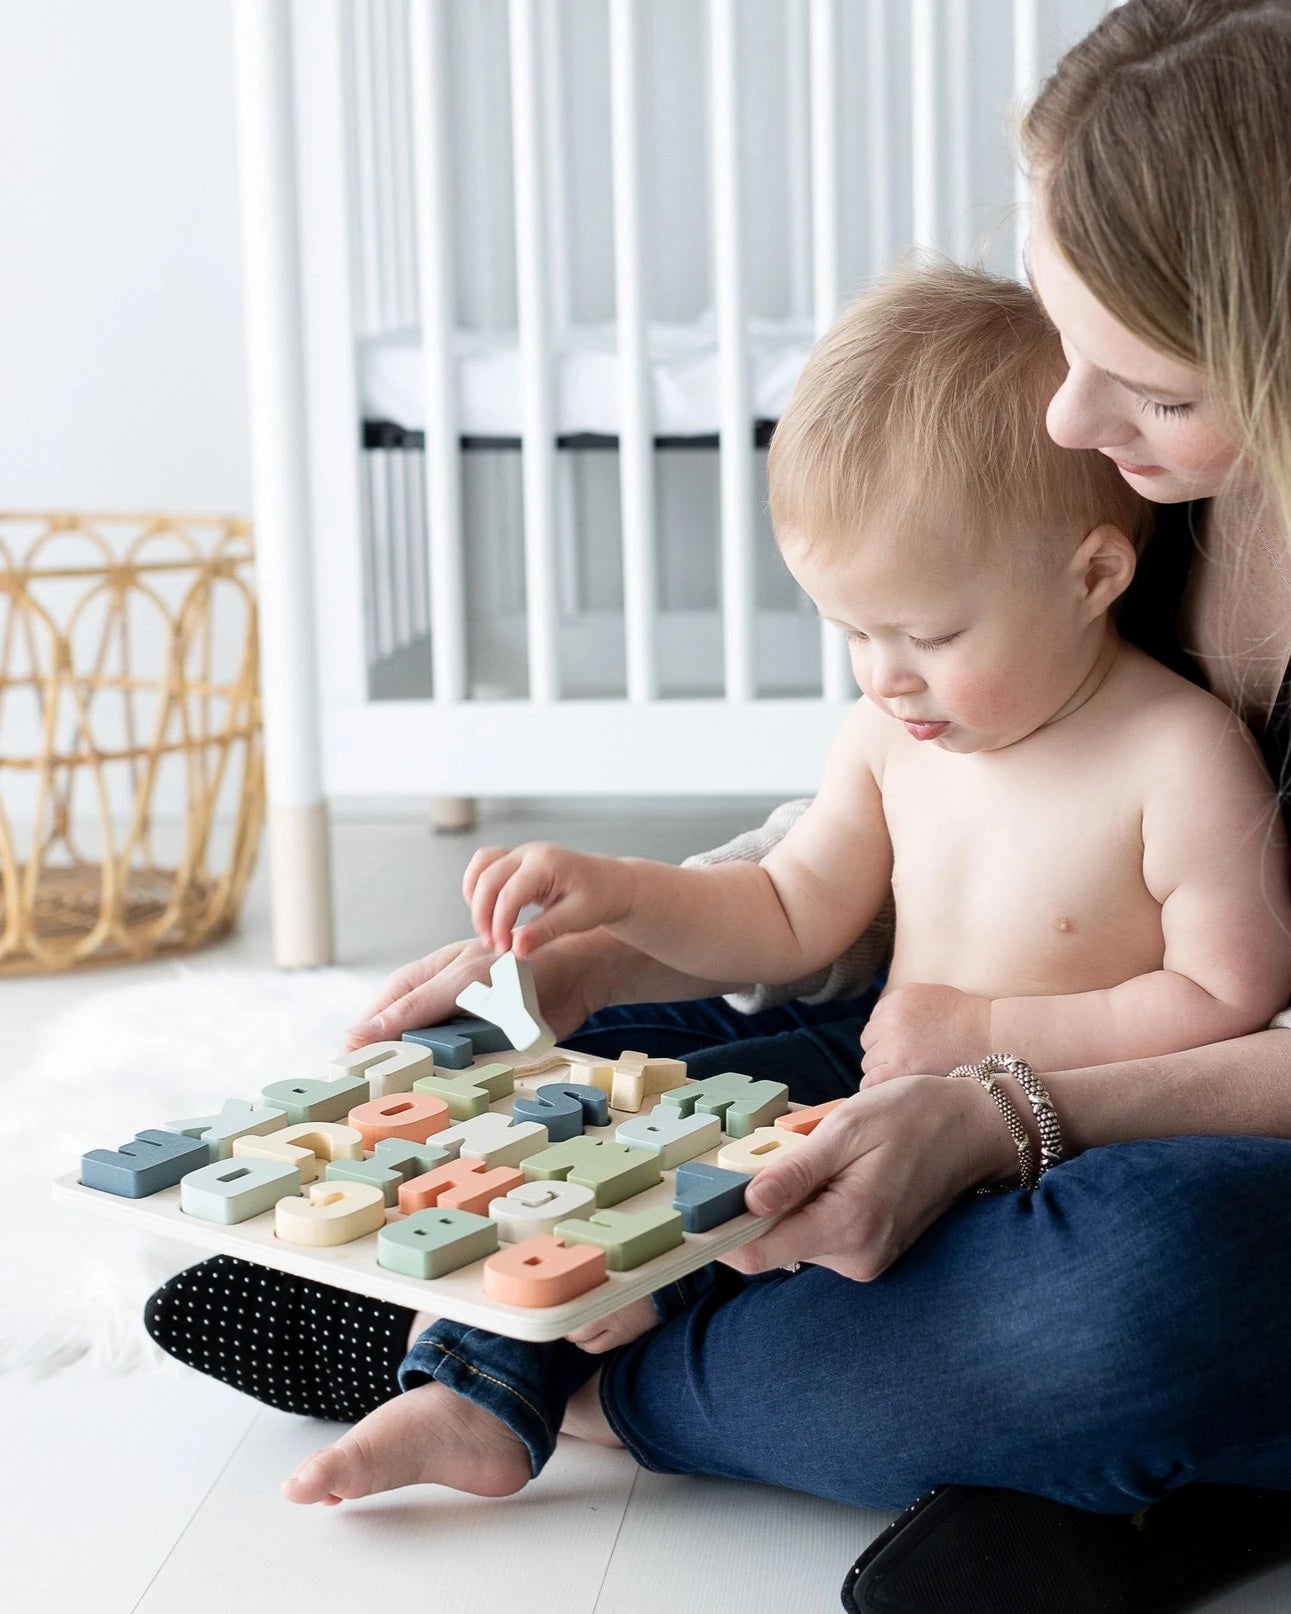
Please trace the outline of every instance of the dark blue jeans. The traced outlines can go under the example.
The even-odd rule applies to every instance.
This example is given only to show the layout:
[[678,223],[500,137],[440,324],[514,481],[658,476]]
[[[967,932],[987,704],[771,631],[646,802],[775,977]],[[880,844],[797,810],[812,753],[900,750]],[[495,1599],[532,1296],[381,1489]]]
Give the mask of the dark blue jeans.
[[[498,1415],[527,1443],[535,1475],[551,1454],[569,1396],[601,1368],[600,1400],[608,1422],[637,1463],[652,1471],[718,1475],[784,1486],[873,1509],[901,1509],[935,1484],[958,1483],[1024,1490],[1097,1512],[1130,1513],[1190,1480],[1291,1490],[1291,1379],[1283,1366],[1291,1311],[1291,1140],[1207,1136],[1144,1141],[1089,1150],[1051,1170],[1034,1193],[964,1198],[877,1280],[860,1284],[818,1266],[746,1277],[715,1263],[654,1296],[661,1325],[620,1350],[592,1357],[565,1341],[529,1344],[441,1320],[421,1335],[399,1370],[403,1390],[434,1378]],[[785,1080],[796,1102],[818,1103],[856,1089],[859,1034],[873,997],[811,1009],[799,1004],[745,1018],[719,1001],[614,1008],[590,1019],[569,1044],[612,1055],[630,1047],[685,1059],[696,1078],[732,1068]]]

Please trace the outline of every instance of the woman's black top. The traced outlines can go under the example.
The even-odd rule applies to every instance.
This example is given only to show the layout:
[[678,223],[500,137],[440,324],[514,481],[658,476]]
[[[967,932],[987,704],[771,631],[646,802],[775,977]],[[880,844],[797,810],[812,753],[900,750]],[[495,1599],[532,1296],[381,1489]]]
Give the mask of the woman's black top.
[[[1207,687],[1198,665],[1180,648],[1179,621],[1185,586],[1204,523],[1209,500],[1158,506],[1154,533],[1141,559],[1134,580],[1122,600],[1116,623],[1122,636],[1195,684]],[[1272,780],[1278,785],[1283,819],[1291,836],[1291,663],[1284,672],[1272,715],[1264,733],[1257,734]]]

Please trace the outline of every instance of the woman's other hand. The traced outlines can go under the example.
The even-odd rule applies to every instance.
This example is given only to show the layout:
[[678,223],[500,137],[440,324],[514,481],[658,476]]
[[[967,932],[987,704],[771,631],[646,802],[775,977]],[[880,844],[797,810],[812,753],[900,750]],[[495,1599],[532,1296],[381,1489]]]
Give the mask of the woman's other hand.
[[855,1093],[826,1116],[798,1149],[760,1171],[746,1192],[747,1209],[758,1215],[776,1214],[789,1205],[781,1220],[757,1239],[718,1259],[749,1275],[797,1261],[816,1263],[860,1282],[877,1278],[968,1190],[988,1182],[1006,1180],[1017,1171],[1017,1152],[995,1105],[976,1082],[915,1073]]
[[[399,1039],[404,1031],[436,1024],[461,1013],[455,999],[470,981],[487,982],[498,953],[475,939],[453,942],[393,972],[357,1024],[346,1033],[345,1048],[350,1051],[376,1041]],[[531,965],[543,1015],[558,1039],[571,1033],[591,1014],[612,1000],[605,994],[602,938],[594,934],[567,938],[544,949]]]
[[[633,877],[630,868],[620,859],[581,853],[544,841],[513,848],[483,847],[474,854],[463,876],[463,895],[470,908],[472,923],[480,940],[500,951],[513,950],[517,957],[529,957],[560,935],[589,931],[624,917],[631,905]],[[542,914],[514,931],[519,912],[528,904],[540,905]]]

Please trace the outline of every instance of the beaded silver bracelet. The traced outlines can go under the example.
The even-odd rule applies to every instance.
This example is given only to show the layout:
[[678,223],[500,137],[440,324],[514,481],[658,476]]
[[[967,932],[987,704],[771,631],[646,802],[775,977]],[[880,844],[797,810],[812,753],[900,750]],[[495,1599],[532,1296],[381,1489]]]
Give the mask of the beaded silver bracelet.
[[1022,1187],[1033,1187],[1050,1167],[1060,1162],[1064,1152],[1060,1126],[1052,1099],[1027,1062],[1008,1053],[990,1053],[974,1065],[961,1065],[950,1072],[950,1076],[973,1076],[985,1082],[997,1073],[1012,1076],[1026,1095],[1036,1121],[1040,1142],[1040,1164],[1032,1182],[1028,1183],[1023,1173]]
[[1012,1102],[991,1073],[972,1066],[961,1066],[949,1072],[950,1077],[967,1077],[978,1080],[989,1092],[1004,1119],[1018,1151],[1019,1169],[1019,1183],[1006,1182],[977,1187],[976,1194],[983,1195],[1011,1191],[1017,1188],[1030,1189],[1035,1186],[1036,1178],[1034,1153],[1029,1136]]

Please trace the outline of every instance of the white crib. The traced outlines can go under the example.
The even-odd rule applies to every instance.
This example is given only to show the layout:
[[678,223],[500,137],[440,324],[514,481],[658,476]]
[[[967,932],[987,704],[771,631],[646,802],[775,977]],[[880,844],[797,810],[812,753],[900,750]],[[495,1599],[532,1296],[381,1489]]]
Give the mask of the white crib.
[[1026,225],[1007,129],[1046,65],[1106,7],[1089,0],[509,0],[236,0],[240,150],[277,956],[284,965],[324,962],[331,953],[325,803],[328,797],[809,793],[852,684],[841,638],[821,625],[779,565],[765,520],[761,452],[812,341],[864,280],[910,249],[938,250],[1015,272]]

